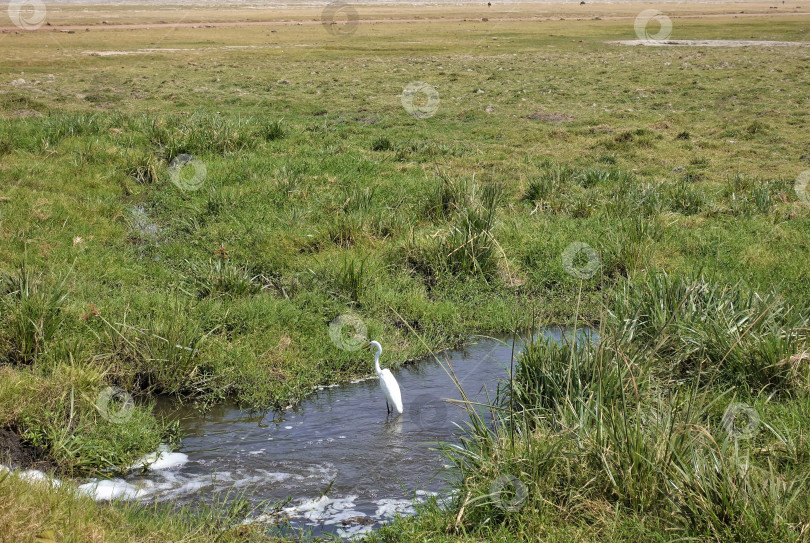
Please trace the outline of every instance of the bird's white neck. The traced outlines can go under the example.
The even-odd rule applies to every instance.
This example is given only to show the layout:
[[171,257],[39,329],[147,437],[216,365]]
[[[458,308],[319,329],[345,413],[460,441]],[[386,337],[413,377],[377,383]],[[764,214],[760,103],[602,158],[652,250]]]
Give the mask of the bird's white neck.
[[378,343],[374,342],[370,345],[376,349],[374,358],[375,370],[378,375],[382,372],[381,368],[379,364],[379,360],[382,352],[382,347]]

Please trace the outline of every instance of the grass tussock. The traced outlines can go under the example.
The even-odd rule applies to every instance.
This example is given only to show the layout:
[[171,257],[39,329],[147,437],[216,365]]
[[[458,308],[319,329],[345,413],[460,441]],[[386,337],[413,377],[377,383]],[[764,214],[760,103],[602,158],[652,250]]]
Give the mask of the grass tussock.
[[743,284],[728,286],[705,280],[690,281],[683,276],[655,272],[645,276],[642,289],[628,280],[617,291],[607,314],[611,327],[628,342],[643,349],[654,349],[657,356],[666,361],[665,378],[671,380],[696,379],[730,387],[744,387],[754,394],[789,389],[793,387],[785,360],[795,354],[803,351],[808,339],[808,317],[800,308],[787,303],[776,294],[761,295]]
[[494,233],[497,210],[502,189],[496,184],[478,185],[473,182],[450,181],[442,180],[442,186],[431,195],[427,210],[435,216],[449,218],[450,223],[446,230],[431,239],[425,239],[413,244],[410,259],[415,268],[434,278],[444,276],[476,277],[485,282],[493,280],[497,275],[502,259],[502,253]]
[[3,274],[0,285],[0,308],[4,317],[4,335],[8,344],[8,357],[12,362],[23,363],[33,363],[45,352],[64,319],[63,307],[67,297],[65,285],[66,278],[50,283],[44,275],[36,273],[24,263],[14,275]]

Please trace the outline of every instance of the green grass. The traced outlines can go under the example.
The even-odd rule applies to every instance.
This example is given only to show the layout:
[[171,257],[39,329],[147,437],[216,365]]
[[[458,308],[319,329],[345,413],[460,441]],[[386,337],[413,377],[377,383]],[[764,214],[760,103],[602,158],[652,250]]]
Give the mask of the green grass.
[[[489,539],[669,539],[761,540],[759,526],[776,539],[795,539],[801,477],[787,477],[806,466],[804,436],[806,367],[780,362],[802,346],[810,264],[810,210],[792,190],[796,175],[808,168],[805,48],[655,48],[606,45],[605,40],[634,39],[631,21],[425,23],[413,41],[413,24],[363,25],[350,37],[332,36],[319,27],[207,28],[205,50],[193,29],[4,36],[0,71],[8,82],[19,77],[19,58],[26,58],[25,86],[2,87],[0,137],[0,371],[0,422],[40,447],[59,472],[75,474],[117,469],[175,435],[150,409],[150,398],[161,393],[205,405],[231,399],[247,407],[283,407],[304,397],[314,386],[371,374],[371,361],[330,341],[329,322],[348,313],[359,316],[393,363],[464,342],[471,333],[512,331],[518,326],[580,319],[603,325],[608,341],[593,352],[536,345],[523,359],[525,403],[515,421],[529,432],[503,450],[504,430],[476,427],[462,446],[457,499],[448,510],[432,509],[384,538]],[[797,16],[774,24],[766,19],[677,19],[677,38],[803,39],[807,21]],[[752,476],[737,469],[754,452],[720,440],[716,425],[731,398],[743,398],[770,418]],[[514,474],[531,486],[531,508],[510,515],[487,503],[487,488],[499,474]],[[400,94],[412,80],[436,85],[441,101],[434,117],[417,120],[402,108]],[[94,401],[108,387],[120,387],[137,400],[131,417],[119,425],[105,419]],[[586,243],[600,254],[597,272],[581,281],[564,270],[561,254],[574,242]],[[93,57],[87,50],[138,50],[151,42],[180,51]],[[205,166],[205,177],[192,164],[177,168],[191,154]],[[675,427],[706,429],[699,435],[666,432]],[[628,378],[639,387],[629,398]]]
[[640,276],[616,292],[603,319],[598,342],[558,343],[543,338],[529,342],[518,357],[513,383],[490,408],[497,422],[486,425],[477,406],[468,404],[469,421],[459,443],[442,444],[456,491],[448,503],[429,502],[415,518],[399,520],[372,540],[393,541],[438,540],[568,541],[626,541],[635,537],[643,541],[806,541],[810,452],[805,428],[809,405],[807,364],[795,364],[795,354],[807,351],[809,340],[805,317],[776,300],[757,297],[741,287],[723,288],[705,279],[655,274]]

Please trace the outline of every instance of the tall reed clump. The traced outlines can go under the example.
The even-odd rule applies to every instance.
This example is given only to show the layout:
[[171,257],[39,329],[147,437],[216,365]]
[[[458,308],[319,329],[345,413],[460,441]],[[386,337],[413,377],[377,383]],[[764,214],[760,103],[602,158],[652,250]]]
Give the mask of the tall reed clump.
[[605,274],[614,277],[629,277],[648,267],[652,258],[656,242],[662,238],[662,228],[657,220],[652,218],[647,218],[637,214],[632,214],[626,218],[620,219],[617,225],[609,227],[601,237],[601,242]]
[[154,184],[158,182],[163,172],[164,167],[157,157],[149,153],[135,152],[129,157],[129,163],[126,169],[126,174],[138,184]]
[[426,239],[419,243],[412,242],[410,259],[415,268],[434,278],[453,276],[476,277],[488,283],[496,277],[502,257],[502,252],[493,232],[496,225],[496,213],[502,189],[497,184],[478,185],[473,181],[467,182],[442,180],[442,184],[429,196],[427,208],[434,218],[447,218],[450,222],[449,227],[438,236]]
[[142,324],[136,323],[104,321],[106,352],[95,357],[97,362],[107,364],[114,368],[114,376],[117,384],[136,393],[160,393],[194,397],[204,400],[214,393],[221,400],[231,389],[219,366],[221,357],[202,354],[216,329],[205,329],[203,321],[187,317],[193,312],[193,305],[174,302],[166,308],[158,308],[151,314],[143,316]]
[[652,217],[657,215],[665,208],[663,184],[654,182],[642,183],[630,172],[619,170],[612,170],[610,178],[614,184],[605,191],[605,211],[609,216],[620,218],[639,216],[644,217]]
[[445,261],[448,271],[455,275],[479,275],[485,280],[493,277],[497,269],[500,256],[497,242],[493,234],[495,224],[496,210],[501,190],[498,185],[489,184],[482,187],[480,199],[462,210],[456,224],[451,227],[451,234],[441,243],[441,253],[445,255]]
[[67,276],[54,282],[45,277],[42,273],[36,273],[24,263],[14,275],[4,274],[0,281],[0,309],[3,315],[5,335],[10,347],[9,360],[18,363],[32,363],[46,350],[49,343],[56,333],[64,319],[63,306],[67,296],[65,284]]
[[436,220],[445,220],[450,218],[456,213],[472,205],[473,185],[474,179],[470,180],[462,177],[457,178],[441,173],[438,176],[438,182],[428,195],[425,206],[426,213],[429,218]]
[[698,377],[706,381],[714,380],[724,385],[747,386],[756,389],[783,389],[795,385],[787,381],[791,370],[785,361],[794,355],[807,349],[810,318],[801,309],[790,305],[774,293],[758,294],[742,283],[730,286],[712,282],[704,278],[690,279],[682,275],[671,275],[660,271],[650,273],[636,281],[625,281],[619,285],[606,315],[608,324],[623,341],[635,347],[654,351],[655,357],[665,361],[659,369],[669,378],[678,380]]
[[671,210],[686,215],[692,215],[700,212],[706,204],[706,200],[703,192],[692,184],[686,179],[682,179],[667,187],[666,199]]
[[595,204],[597,200],[597,190],[589,191],[585,189],[610,178],[610,174],[606,172],[591,170],[584,172],[566,164],[556,164],[549,162],[539,174],[531,178],[523,194],[523,200],[535,206],[534,212],[539,211],[548,212],[559,215],[569,215],[577,217],[588,217],[595,211]]
[[769,213],[773,205],[779,201],[786,201],[788,195],[791,190],[792,183],[782,179],[774,179],[770,180],[751,177],[738,173],[728,178],[722,194],[727,199],[729,211],[732,215],[745,216],[750,216],[757,213],[762,214]]
[[360,260],[345,256],[344,257],[339,267],[335,271],[333,284],[339,293],[346,297],[350,303],[357,304],[365,291],[370,280],[369,266],[367,266],[367,259]]
[[218,258],[203,262],[197,262],[189,263],[190,269],[190,277],[186,280],[190,293],[194,294],[198,299],[211,298],[220,296],[233,298],[246,297],[256,294],[261,291],[261,286],[258,281],[258,277],[253,275],[244,267],[232,263],[224,258]]
[[553,195],[558,192],[563,192],[571,185],[582,183],[585,179],[589,182],[595,182],[599,179],[594,178],[596,172],[590,172],[586,177],[572,167],[566,164],[562,164],[556,165],[552,164],[535,178],[530,181],[524,194],[524,199],[531,202],[536,203],[550,200]]
[[338,257],[326,257],[318,265],[309,269],[311,281],[310,286],[321,288],[342,302],[351,306],[361,305],[361,301],[365,294],[372,289],[378,275],[383,272],[376,261],[350,253],[346,253]]
[[435,517],[446,513],[445,529],[483,538],[506,532],[515,540],[534,540],[538,531],[525,528],[538,522],[552,535],[560,527],[574,527],[594,538],[607,537],[624,541],[641,519],[645,533],[651,538],[749,542],[804,541],[810,504],[810,444],[797,428],[769,418],[747,415],[751,433],[739,432],[740,423],[727,415],[741,398],[766,411],[771,401],[788,401],[807,392],[786,377],[784,355],[806,348],[806,318],[773,295],[759,296],[740,285],[722,286],[703,279],[658,273],[635,277],[619,287],[605,312],[596,341],[561,342],[529,338],[520,353],[510,382],[489,409],[492,421],[488,423],[479,405],[465,403],[469,418],[459,442],[441,444],[457,489],[446,508],[433,511]]
[[109,122],[103,115],[91,113],[72,113],[68,114],[53,115],[44,118],[40,121],[41,131],[41,138],[40,142],[42,146],[55,146],[65,139],[70,137],[91,136],[101,136],[109,129]]

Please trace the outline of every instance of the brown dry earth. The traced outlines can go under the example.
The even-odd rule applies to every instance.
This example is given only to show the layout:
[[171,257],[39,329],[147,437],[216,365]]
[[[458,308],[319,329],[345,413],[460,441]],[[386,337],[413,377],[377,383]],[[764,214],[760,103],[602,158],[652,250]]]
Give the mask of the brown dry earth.
[[[696,17],[753,17],[769,16],[776,19],[791,16],[810,15],[810,5],[806,2],[782,2],[656,3],[587,3],[583,5],[568,3],[524,3],[487,7],[485,1],[478,4],[459,6],[438,4],[429,6],[402,6],[359,4],[339,10],[335,21],[344,25],[348,16],[353,24],[464,22],[486,18],[492,22],[562,20],[568,19],[585,20],[597,17],[608,20],[634,19],[644,9],[658,9],[671,18]],[[47,6],[46,24],[33,31],[83,31],[87,29],[121,30],[292,25],[313,25],[328,22],[329,16],[323,6],[304,6],[299,8],[267,9],[213,9],[209,6],[194,6],[126,5],[61,4]],[[6,10],[0,9],[0,32],[29,32],[13,25]]]
[[18,434],[10,429],[0,429],[0,464],[7,466],[26,468],[38,468],[40,469],[50,467],[43,461],[44,455],[42,451],[37,448],[24,443]]

